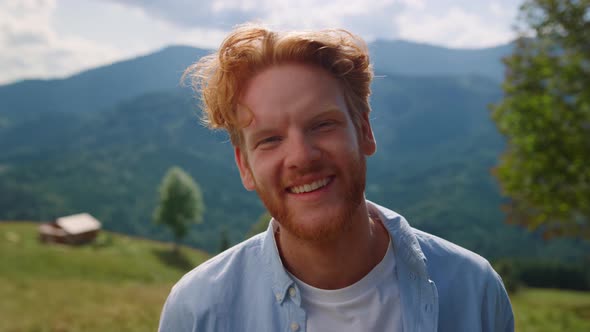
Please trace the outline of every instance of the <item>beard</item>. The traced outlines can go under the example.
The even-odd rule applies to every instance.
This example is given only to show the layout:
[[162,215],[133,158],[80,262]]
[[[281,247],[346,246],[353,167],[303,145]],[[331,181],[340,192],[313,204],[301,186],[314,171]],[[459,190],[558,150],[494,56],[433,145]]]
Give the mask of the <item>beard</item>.
[[[324,207],[319,205],[316,208],[321,210],[321,214],[311,217],[303,215],[306,211],[298,211],[286,204],[285,194],[272,193],[272,188],[266,188],[256,185],[256,192],[271,215],[279,224],[280,228],[301,240],[315,242],[329,241],[351,228],[360,204],[364,201],[364,192],[366,181],[366,161],[364,155],[360,155],[349,162],[347,169],[335,169],[335,180],[344,183],[341,192],[342,197],[335,206],[328,206]],[[298,176],[311,173],[320,173],[324,167],[318,163],[298,172]]]

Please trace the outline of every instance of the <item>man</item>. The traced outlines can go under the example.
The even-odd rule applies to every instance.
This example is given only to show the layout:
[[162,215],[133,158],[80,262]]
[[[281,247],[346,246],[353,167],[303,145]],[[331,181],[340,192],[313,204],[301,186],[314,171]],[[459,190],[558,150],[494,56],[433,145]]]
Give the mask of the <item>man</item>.
[[366,158],[375,152],[376,144],[369,120],[370,107],[368,101],[372,73],[365,44],[357,37],[341,30],[335,31],[276,33],[257,26],[245,25],[231,32],[217,53],[200,60],[186,72],[203,95],[205,120],[212,128],[228,130],[235,152],[235,159],[244,187],[257,193],[272,216],[268,230],[218,255],[187,274],[174,286],[164,307],[160,323],[160,332],[211,331],[512,331],[514,323],[510,302],[500,278],[484,258],[446,241],[410,227],[403,216],[364,199]]

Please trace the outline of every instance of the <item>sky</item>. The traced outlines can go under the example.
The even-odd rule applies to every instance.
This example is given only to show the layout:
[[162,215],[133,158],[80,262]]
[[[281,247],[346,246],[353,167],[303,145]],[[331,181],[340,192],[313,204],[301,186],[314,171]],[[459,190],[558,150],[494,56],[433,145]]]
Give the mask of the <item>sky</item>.
[[210,49],[216,48],[233,26],[246,22],[257,22],[279,30],[302,29],[345,28],[361,36],[368,42],[378,39],[401,39],[453,48],[485,48],[509,42],[515,37],[512,28],[521,1],[514,0],[269,0],[11,0],[0,0],[0,85],[28,78],[55,78],[66,77],[86,69],[150,53],[171,45],[187,45]]

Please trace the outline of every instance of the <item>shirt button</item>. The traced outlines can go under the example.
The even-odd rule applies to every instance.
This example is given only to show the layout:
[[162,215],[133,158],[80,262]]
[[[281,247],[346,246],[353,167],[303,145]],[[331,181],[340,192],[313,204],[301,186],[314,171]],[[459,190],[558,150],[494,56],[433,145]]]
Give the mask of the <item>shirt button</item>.
[[296,331],[299,330],[299,324],[295,322],[293,322],[290,327],[292,331]]
[[297,293],[295,288],[294,287],[290,287],[289,289],[289,293],[290,297],[294,298],[295,297]]
[[282,297],[280,293],[276,293],[278,294],[275,294],[276,298],[276,300],[280,302],[282,299]]

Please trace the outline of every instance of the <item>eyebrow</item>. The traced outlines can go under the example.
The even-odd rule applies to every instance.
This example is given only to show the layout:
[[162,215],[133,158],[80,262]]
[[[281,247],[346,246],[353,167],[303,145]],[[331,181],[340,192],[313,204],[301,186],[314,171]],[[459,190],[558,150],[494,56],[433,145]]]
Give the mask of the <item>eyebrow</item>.
[[330,104],[325,107],[323,111],[309,119],[309,122],[313,122],[313,121],[318,119],[319,118],[327,117],[333,114],[335,115],[339,115],[339,116],[344,113],[340,108],[335,105]]

